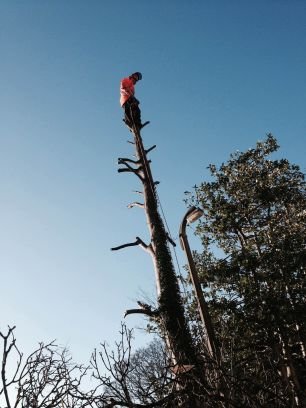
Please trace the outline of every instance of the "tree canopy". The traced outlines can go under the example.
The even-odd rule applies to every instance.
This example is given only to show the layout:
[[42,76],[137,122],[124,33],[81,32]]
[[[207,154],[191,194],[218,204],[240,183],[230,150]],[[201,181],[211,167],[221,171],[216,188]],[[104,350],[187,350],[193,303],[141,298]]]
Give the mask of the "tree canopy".
[[205,294],[209,297],[210,310],[213,316],[220,343],[222,347],[223,361],[234,399],[239,399],[248,406],[267,406],[271,407],[306,406],[306,362],[305,358],[306,336],[305,278],[306,270],[306,187],[304,175],[297,166],[284,159],[272,160],[268,157],[278,150],[277,140],[269,134],[265,141],[257,143],[256,147],[245,152],[237,152],[231,155],[229,161],[219,166],[209,165],[212,181],[204,182],[196,188],[190,202],[201,207],[205,214],[196,231],[203,243],[203,252],[195,254],[198,269]]

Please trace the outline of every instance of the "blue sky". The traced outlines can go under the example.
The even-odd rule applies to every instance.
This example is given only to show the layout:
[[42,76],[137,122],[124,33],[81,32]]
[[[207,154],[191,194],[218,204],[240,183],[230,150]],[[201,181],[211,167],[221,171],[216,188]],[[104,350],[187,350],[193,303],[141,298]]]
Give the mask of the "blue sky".
[[[133,241],[136,235],[148,239],[144,214],[137,208],[129,210],[125,207],[137,198],[132,191],[139,188],[138,180],[130,175],[117,173],[117,158],[133,154],[129,133],[122,123],[122,112],[119,105],[119,80],[134,71],[143,72],[143,81],[137,84],[137,96],[140,100],[143,120],[151,120],[151,125],[142,131],[146,147],[157,144],[151,155],[153,175],[161,182],[158,190],[172,235],[177,239],[179,223],[186,209],[183,202],[184,192],[209,177],[206,167],[210,163],[222,164],[234,150],[246,150],[271,131],[282,145],[279,154],[300,165],[305,173],[306,89],[306,2],[301,0],[213,1],[93,1],[63,0],[43,1],[0,1],[0,116],[0,207],[1,329],[16,323],[20,347],[29,350],[40,340],[56,339],[71,349],[75,359],[86,362],[92,350],[102,340],[115,341],[125,308],[135,307],[135,301],[145,295],[155,298],[154,274],[150,258],[137,247],[111,253],[110,247]],[[142,344],[151,338],[137,330],[135,343]],[[130,327],[143,325],[142,320],[131,316],[128,322]],[[178,245],[179,265],[185,262]]]

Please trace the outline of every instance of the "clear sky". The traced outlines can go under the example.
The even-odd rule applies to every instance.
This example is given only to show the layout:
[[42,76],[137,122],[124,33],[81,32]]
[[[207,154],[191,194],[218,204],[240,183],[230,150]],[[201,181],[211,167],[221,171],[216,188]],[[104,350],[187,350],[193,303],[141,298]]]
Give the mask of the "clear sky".
[[[158,145],[151,155],[153,176],[161,182],[158,190],[172,235],[177,240],[179,224],[186,210],[183,200],[185,191],[209,177],[206,167],[211,163],[222,164],[232,151],[250,148],[271,131],[282,145],[279,154],[300,165],[305,173],[306,95],[306,2],[302,0],[190,0],[120,1],[38,0],[32,1],[1,0],[0,5],[0,262],[1,283],[0,302],[0,328],[15,324],[20,347],[29,350],[40,340],[56,339],[71,349],[76,360],[86,362],[93,348],[106,339],[111,343],[116,338],[125,309],[134,307],[143,292],[154,299],[155,289],[153,268],[149,256],[136,247],[112,253],[110,247],[133,241],[138,236],[148,239],[144,214],[140,208],[127,209],[126,205],[138,198],[132,191],[139,188],[138,180],[132,175],[117,173],[117,158],[133,155],[129,132],[122,124],[122,113],[119,103],[119,80],[135,71],[143,72],[143,80],[137,84],[137,96],[141,101],[143,120],[151,120],[151,125],[143,130],[145,146]],[[130,327],[142,325],[142,320],[130,315],[128,322]],[[136,334],[138,345],[150,339],[138,330]],[[179,245],[177,250],[180,266],[185,263]]]

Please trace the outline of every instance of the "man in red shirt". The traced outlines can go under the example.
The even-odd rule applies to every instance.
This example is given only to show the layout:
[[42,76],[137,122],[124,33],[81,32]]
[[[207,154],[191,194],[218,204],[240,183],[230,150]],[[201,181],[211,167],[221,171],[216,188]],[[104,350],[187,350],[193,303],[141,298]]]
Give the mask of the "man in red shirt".
[[120,87],[120,104],[124,110],[125,114],[124,122],[132,129],[134,124],[140,130],[142,126],[141,121],[141,113],[139,107],[139,101],[135,97],[135,85],[138,81],[142,79],[142,74],[139,72],[135,72],[128,77],[121,80]]

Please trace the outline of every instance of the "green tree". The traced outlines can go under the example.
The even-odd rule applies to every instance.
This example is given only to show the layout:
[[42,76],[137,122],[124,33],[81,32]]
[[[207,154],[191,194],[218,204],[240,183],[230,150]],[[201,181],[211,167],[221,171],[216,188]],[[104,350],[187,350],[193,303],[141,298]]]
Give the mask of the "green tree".
[[202,284],[209,301],[222,351],[224,365],[233,398],[240,401],[242,406],[289,407],[306,406],[306,362],[305,358],[306,338],[305,276],[306,272],[306,186],[303,174],[297,166],[289,163],[287,159],[273,160],[267,158],[278,149],[277,140],[269,134],[264,142],[259,142],[254,149],[233,154],[228,162],[218,168],[213,165],[209,166],[213,181],[201,183],[189,203],[201,206],[205,214],[197,229],[197,234],[202,238],[203,252],[195,255]]

